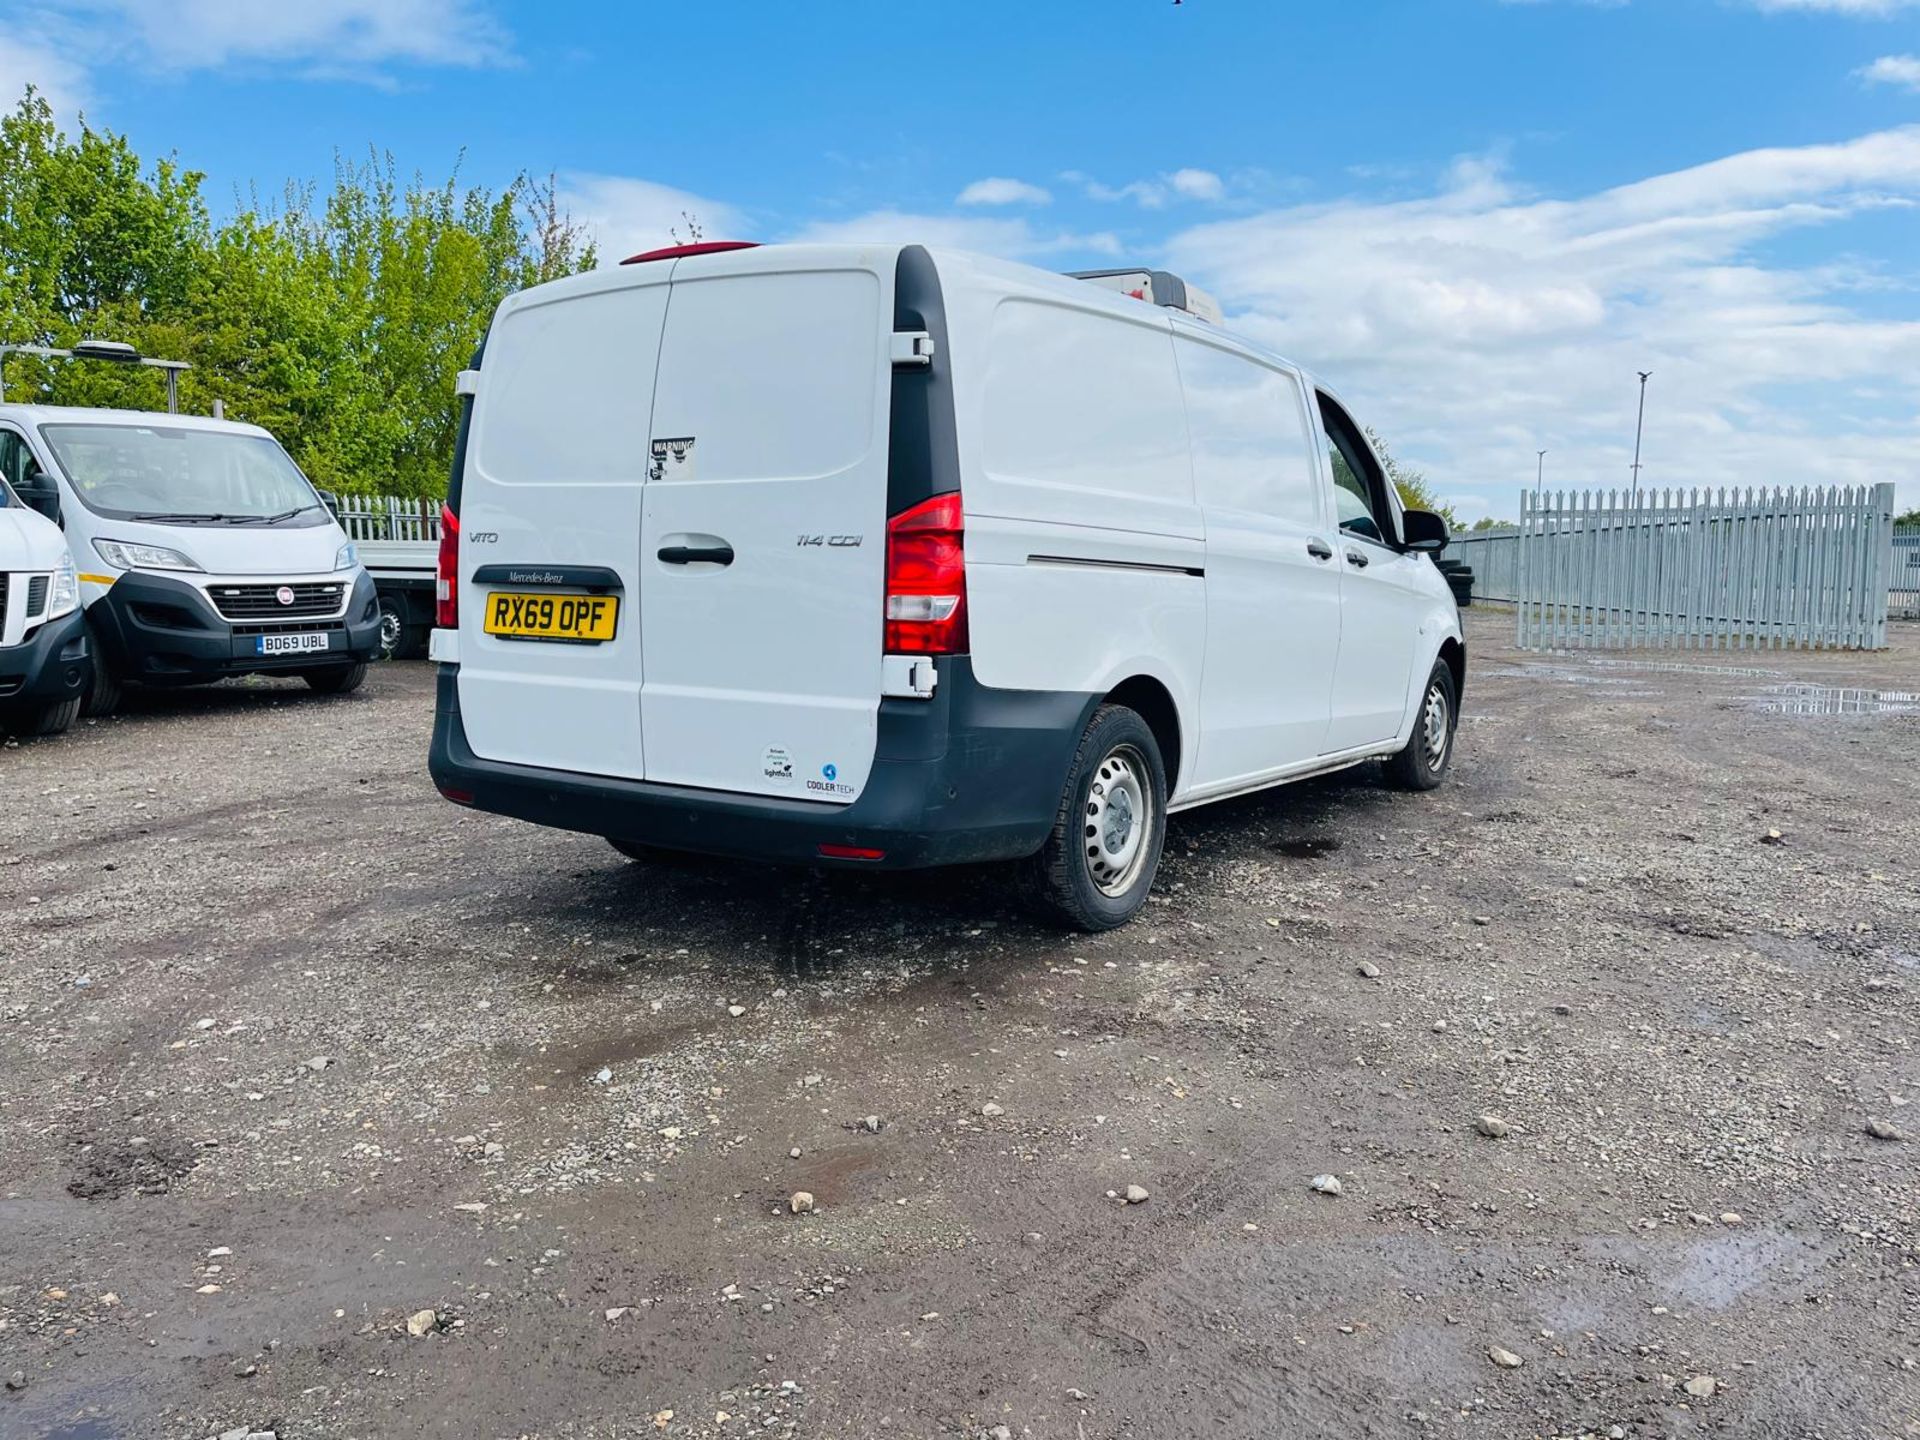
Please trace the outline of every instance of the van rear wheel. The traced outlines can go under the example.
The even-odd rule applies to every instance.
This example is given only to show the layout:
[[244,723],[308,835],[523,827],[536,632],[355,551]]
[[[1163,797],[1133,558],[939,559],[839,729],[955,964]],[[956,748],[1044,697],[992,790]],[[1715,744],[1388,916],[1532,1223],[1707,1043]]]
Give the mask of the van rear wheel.
[[1050,836],[1033,862],[1039,894],[1048,911],[1066,924],[1089,933],[1112,929],[1131,919],[1143,907],[1157,872],[1165,836],[1167,787],[1164,764],[1154,733],[1138,713],[1121,705],[1102,705],[1094,714],[1075,754]]

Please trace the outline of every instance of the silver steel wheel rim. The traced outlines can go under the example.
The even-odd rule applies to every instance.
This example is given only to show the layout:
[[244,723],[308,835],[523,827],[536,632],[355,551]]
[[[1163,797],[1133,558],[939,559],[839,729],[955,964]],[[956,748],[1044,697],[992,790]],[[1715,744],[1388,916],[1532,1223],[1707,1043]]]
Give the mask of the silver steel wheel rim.
[[404,627],[400,616],[395,611],[382,608],[380,619],[380,626],[378,634],[378,644],[383,655],[391,655],[398,650]]
[[1438,771],[1445,761],[1451,739],[1450,703],[1442,685],[1435,681],[1430,687],[1424,706],[1422,739],[1425,759],[1430,770]]
[[1132,888],[1147,864],[1155,821],[1148,767],[1141,752],[1132,745],[1117,746],[1095,768],[1086,799],[1081,853],[1094,888],[1109,898],[1120,898]]

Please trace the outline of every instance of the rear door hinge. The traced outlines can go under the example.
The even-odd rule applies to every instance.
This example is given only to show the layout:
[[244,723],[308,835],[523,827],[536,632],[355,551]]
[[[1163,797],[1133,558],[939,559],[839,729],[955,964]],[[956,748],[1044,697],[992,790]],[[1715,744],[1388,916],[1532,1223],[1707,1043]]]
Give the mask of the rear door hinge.
[[891,339],[891,359],[894,366],[930,366],[935,352],[935,341],[929,332],[893,332]]

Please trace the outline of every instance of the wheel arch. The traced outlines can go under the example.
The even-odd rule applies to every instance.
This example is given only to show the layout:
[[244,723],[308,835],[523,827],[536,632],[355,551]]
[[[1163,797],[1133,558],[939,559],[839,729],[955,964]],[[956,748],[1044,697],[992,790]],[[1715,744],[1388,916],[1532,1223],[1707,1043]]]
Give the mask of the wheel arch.
[[1171,691],[1165,683],[1153,675],[1138,672],[1110,688],[1101,702],[1123,706],[1139,714],[1151,730],[1160,749],[1167,774],[1168,798],[1178,793],[1184,751],[1180,710]]

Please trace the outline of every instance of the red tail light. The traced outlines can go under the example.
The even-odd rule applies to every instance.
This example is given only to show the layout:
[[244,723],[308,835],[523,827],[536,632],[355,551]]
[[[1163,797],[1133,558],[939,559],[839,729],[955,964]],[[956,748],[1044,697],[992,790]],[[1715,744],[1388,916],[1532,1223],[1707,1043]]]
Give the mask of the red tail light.
[[964,652],[968,645],[963,537],[964,529],[961,496],[953,492],[933,497],[893,517],[888,523],[885,600],[885,651],[890,654],[950,654]]
[[436,624],[439,629],[455,629],[458,624],[458,554],[459,524],[458,517],[451,508],[443,505],[436,571]]

